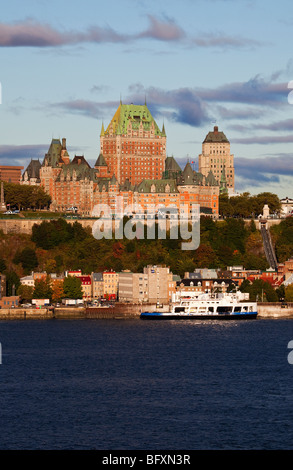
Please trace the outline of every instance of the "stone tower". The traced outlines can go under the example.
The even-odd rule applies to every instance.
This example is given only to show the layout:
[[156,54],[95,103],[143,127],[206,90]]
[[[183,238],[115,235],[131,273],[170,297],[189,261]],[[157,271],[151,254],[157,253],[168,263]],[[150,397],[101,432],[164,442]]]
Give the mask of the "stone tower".
[[230,143],[229,141],[223,132],[219,131],[217,126],[214,126],[213,131],[209,132],[202,144],[202,152],[199,156],[199,172],[206,176],[212,171],[216,179],[220,182],[224,170],[227,187],[228,192],[233,193],[234,191],[234,155],[230,154]]

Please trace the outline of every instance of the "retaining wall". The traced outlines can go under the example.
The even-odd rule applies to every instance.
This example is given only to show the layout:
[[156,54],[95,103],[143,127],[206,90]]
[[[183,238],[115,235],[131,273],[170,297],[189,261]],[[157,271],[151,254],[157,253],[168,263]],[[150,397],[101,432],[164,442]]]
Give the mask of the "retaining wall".
[[[57,308],[53,309],[47,308],[37,309],[33,308],[29,309],[16,308],[6,309],[0,309],[0,320],[37,320],[70,319],[118,319],[139,318],[141,311],[148,311],[150,312],[155,311],[168,312],[169,306],[165,305],[161,308],[157,308],[155,304],[149,304],[143,305],[118,303],[112,308],[91,307],[89,308]],[[258,318],[293,318],[293,303],[288,303],[286,307],[282,308],[281,303],[264,303],[258,305]]]

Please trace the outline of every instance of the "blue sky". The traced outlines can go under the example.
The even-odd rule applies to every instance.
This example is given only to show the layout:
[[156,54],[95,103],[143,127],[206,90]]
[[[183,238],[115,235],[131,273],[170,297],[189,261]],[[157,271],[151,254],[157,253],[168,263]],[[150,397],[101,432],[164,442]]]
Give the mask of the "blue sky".
[[293,78],[293,54],[292,49],[293,5],[290,0],[273,1],[269,0],[123,0],[108,2],[96,0],[58,0],[11,0],[1,7],[0,42],[2,101],[0,108],[1,126],[0,163],[26,166],[33,157],[42,161],[52,139],[66,137],[69,155],[81,154],[93,165],[100,151],[100,133],[102,122],[107,126],[121,100],[125,103],[144,104],[145,99],[160,128],[164,123],[167,136],[167,155],[174,156],[181,165],[197,159],[205,136],[216,124],[230,141],[236,172],[236,190],[256,194],[263,191],[271,191],[282,197],[292,197],[293,157],[293,106],[288,99],[288,84]]

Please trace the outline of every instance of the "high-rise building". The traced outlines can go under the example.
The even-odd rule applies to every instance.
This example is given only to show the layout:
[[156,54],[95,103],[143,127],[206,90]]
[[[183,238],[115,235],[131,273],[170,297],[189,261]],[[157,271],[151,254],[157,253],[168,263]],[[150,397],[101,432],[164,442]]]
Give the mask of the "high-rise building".
[[218,126],[214,126],[214,130],[208,133],[202,144],[202,152],[199,156],[199,172],[207,177],[211,170],[216,180],[224,185],[225,184],[229,193],[234,193],[234,155],[230,154],[230,143],[225,134],[218,130]]
[[146,105],[123,104],[120,102],[119,106],[105,131],[103,124],[100,136],[100,151],[103,156],[112,176],[114,174],[120,184],[128,180],[132,185],[136,185],[145,179],[161,179],[165,169],[166,149],[166,136],[164,126],[161,131]]

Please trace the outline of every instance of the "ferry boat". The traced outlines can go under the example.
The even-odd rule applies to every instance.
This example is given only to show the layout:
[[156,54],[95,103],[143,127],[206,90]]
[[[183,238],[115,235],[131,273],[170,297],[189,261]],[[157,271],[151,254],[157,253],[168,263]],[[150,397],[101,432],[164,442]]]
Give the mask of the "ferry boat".
[[239,292],[235,294],[218,293],[220,294],[201,294],[196,297],[183,297],[176,301],[171,303],[171,308],[169,312],[158,311],[152,312],[142,312],[140,316],[141,319],[157,320],[171,320],[190,319],[205,320],[210,319],[221,320],[256,319],[257,315],[257,303],[243,300],[243,294]]

